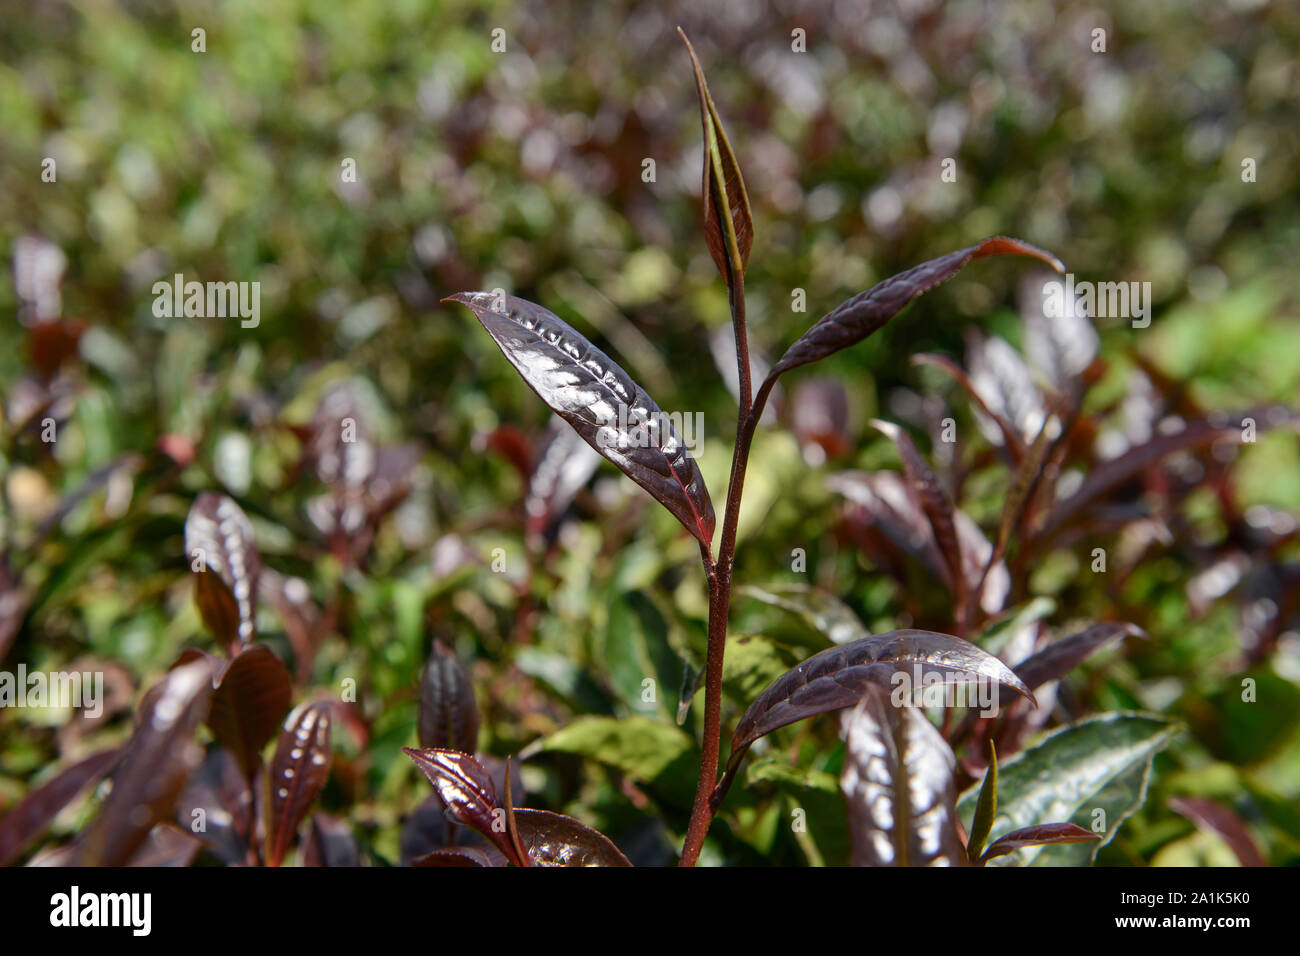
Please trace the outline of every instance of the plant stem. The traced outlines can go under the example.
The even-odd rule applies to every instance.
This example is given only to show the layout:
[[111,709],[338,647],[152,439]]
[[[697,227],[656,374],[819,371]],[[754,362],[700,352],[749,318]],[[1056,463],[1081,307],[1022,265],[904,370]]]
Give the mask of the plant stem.
[[716,564],[710,563],[706,553],[705,565],[709,580],[710,600],[705,683],[705,724],[699,780],[679,866],[695,866],[713,815],[712,794],[716,784],[721,726],[721,704],[723,663],[732,586],[732,579],[739,514],[747,463],[754,433],[776,379],[771,376],[762,383],[753,405],[740,418],[727,495],[719,554]]
[[739,279],[729,289],[729,301],[732,314],[737,358],[738,380],[738,401],[739,409],[737,431],[738,439],[752,408],[751,364],[747,340],[747,328],[743,279]]

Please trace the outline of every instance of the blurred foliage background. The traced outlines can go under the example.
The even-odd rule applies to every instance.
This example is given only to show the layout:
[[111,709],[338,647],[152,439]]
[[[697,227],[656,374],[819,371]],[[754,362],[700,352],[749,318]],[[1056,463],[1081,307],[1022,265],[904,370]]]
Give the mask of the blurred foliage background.
[[[438,304],[450,292],[500,287],[548,306],[613,354],[664,408],[703,413],[702,469],[721,505],[735,410],[709,341],[728,328],[726,295],[700,237],[700,128],[691,71],[674,26],[691,34],[745,174],[757,229],[747,284],[751,346],[771,360],[825,310],[897,270],[1001,232],[1051,248],[1080,279],[1150,281],[1155,305],[1149,330],[1100,319],[1100,408],[1127,389],[1140,366],[1168,397],[1227,412],[1300,396],[1300,312],[1293,266],[1300,254],[1300,10],[1287,2],[788,2],[676,3],[197,2],[9,2],[0,5],[0,242],[11,264],[0,280],[0,379],[5,393],[2,664],[51,670],[97,660],[115,676],[121,706],[95,722],[56,709],[0,712],[0,810],[65,762],[129,734],[131,704],[186,647],[211,645],[194,606],[182,525],[197,492],[224,490],[251,515],[265,565],[299,581],[326,621],[310,661],[265,601],[258,631],[298,672],[295,701],[355,679],[365,739],[341,735],[324,809],[349,819],[372,862],[398,862],[401,829],[429,790],[397,748],[414,743],[421,668],[437,636],[471,668],[485,720],[479,750],[500,757],[521,752],[528,805],[567,811],[608,832],[637,863],[671,861],[692,795],[698,700],[682,730],[675,720],[685,661],[700,664],[706,599],[694,543],[631,483],[603,464],[540,542],[526,532],[524,497],[550,418],[467,311]],[[1080,617],[1140,618],[1152,640],[1090,661],[1054,722],[1109,707],[1176,715],[1188,728],[1158,760],[1150,798],[1100,856],[1107,863],[1233,862],[1223,843],[1165,805],[1171,795],[1215,798],[1241,817],[1272,864],[1300,861],[1300,618],[1286,601],[1254,644],[1231,597],[1197,606],[1188,589],[1229,535],[1210,502],[1191,496],[1199,543],[1159,548],[1116,588],[1088,572],[1085,544],[1072,542],[1016,587],[1016,597],[1051,596],[1053,628]],[[826,473],[898,466],[892,446],[865,424],[873,416],[906,422],[926,400],[950,409],[963,433],[978,434],[964,397],[905,357],[920,350],[961,357],[973,326],[1021,345],[1021,313],[1038,307],[1039,274],[1023,261],[974,265],[871,340],[787,381],[783,411],[756,440],[736,575],[741,584],[805,581],[841,597],[872,630],[942,621],[941,595],[913,599],[855,546]],[[843,862],[842,805],[809,774],[835,774],[842,751],[829,718],[782,732],[776,761],[732,794],[706,858],[745,863]],[[415,449],[405,496],[358,555],[339,542],[313,505],[324,485],[302,461],[319,405],[342,383],[375,445]],[[784,614],[738,596],[732,631],[759,636],[729,667],[728,722],[770,678],[823,644]],[[1300,511],[1300,444],[1284,431],[1243,447],[1229,492],[1235,511],[1264,507],[1284,531]],[[261,321],[155,317],[151,285],[178,272],[190,280],[260,282]],[[585,758],[536,745],[584,714],[620,718]],[[1002,486],[990,479],[966,489],[963,504],[986,529],[996,524]],[[794,800],[825,823],[810,844],[774,824]],[[66,356],[32,329],[55,315],[82,325]],[[1297,557],[1294,535],[1270,552],[1270,572],[1289,583]],[[93,798],[61,814],[55,833],[70,835],[93,810]],[[21,240],[37,241],[39,277],[22,279]],[[33,407],[58,419],[58,441],[42,443]],[[1235,700],[1245,672],[1260,678],[1260,704]],[[791,549],[807,550],[807,574],[791,572]],[[658,680],[657,703],[640,700],[644,676]],[[956,158],[957,182],[940,181],[944,157]],[[807,53],[790,51],[794,29],[806,30]],[[44,158],[56,160],[57,182],[41,181]],[[791,311],[793,290],[806,292],[807,314]],[[193,29],[206,30],[206,53],[191,50]]]

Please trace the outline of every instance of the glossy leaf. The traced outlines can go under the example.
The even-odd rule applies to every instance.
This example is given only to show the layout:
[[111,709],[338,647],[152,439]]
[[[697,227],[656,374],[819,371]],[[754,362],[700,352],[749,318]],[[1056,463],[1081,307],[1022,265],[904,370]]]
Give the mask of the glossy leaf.
[[1043,302],[1044,283],[1042,274],[1027,276],[1020,285],[1019,296],[1023,321],[1023,339],[1024,353],[1030,364],[1058,392],[1073,398],[1078,389],[1079,380],[1098,354],[1099,336],[1081,301],[1064,301],[1065,308],[1053,315],[1048,315]]
[[714,510],[701,473],[667,416],[627,373],[568,324],[540,306],[512,296],[479,292],[455,294],[448,299],[468,306],[527,384],[589,444],[661,503],[706,547],[710,544],[715,526]]
[[1032,701],[1034,697],[1020,679],[998,659],[970,643],[954,636],[919,630],[900,630],[861,639],[817,653],[778,679],[753,702],[736,726],[728,766],[727,784],[743,754],[753,742],[776,729],[805,718],[856,704],[871,687],[891,685],[892,674],[902,671],[911,677],[919,671],[921,680],[957,684],[985,680],[1004,685]]
[[245,775],[250,777],[259,762],[262,749],[275,734],[292,701],[292,681],[288,670],[268,647],[259,644],[248,647],[236,655],[217,677],[207,722],[215,737],[235,755]]
[[286,720],[269,768],[268,839],[267,863],[272,866],[280,865],[297,831],[299,824],[328,780],[332,757],[331,743],[332,707],[328,699],[301,704]]
[[259,598],[274,609],[280,618],[287,638],[292,648],[296,673],[299,683],[309,683],[316,650],[316,632],[320,622],[320,611],[312,599],[310,587],[302,578],[283,575],[270,568],[264,568],[259,580]]
[[81,793],[100,779],[116,764],[123,751],[115,748],[97,753],[80,761],[65,769],[47,783],[28,794],[0,819],[0,867],[10,864],[46,830],[64,808]]
[[976,862],[980,857],[996,817],[997,805],[998,770],[996,749],[992,741],[989,741],[989,764],[979,791],[979,795],[967,843],[967,857],[969,862]]
[[230,588],[220,575],[206,567],[203,572],[194,575],[194,600],[205,627],[219,641],[228,647],[236,648],[242,645],[240,634],[242,629],[239,605]]
[[707,246],[718,269],[730,289],[743,279],[754,235],[751,209],[739,165],[714,105],[701,66],[690,42],[679,26],[678,31],[686,45],[692,62],[698,93],[704,140],[703,186],[704,230]]
[[[862,508],[864,520],[880,530],[897,548],[921,562],[956,595],[958,586],[954,580],[951,568],[936,540],[933,526],[910,482],[893,471],[869,473],[850,471],[828,476],[827,486]],[[989,563],[993,548],[974,521],[961,511],[953,510],[952,522],[957,538],[962,580],[960,586],[978,597],[979,606],[989,615],[1001,612],[1010,589],[1009,573],[1004,563],[995,561],[986,576],[984,568]]]
[[986,624],[981,632],[972,638],[973,642],[989,652],[1005,659],[1022,645],[1032,647],[1036,642],[1039,623],[1053,614],[1057,608],[1057,602],[1050,597],[1038,596],[1010,610]]
[[1016,462],[1022,459],[1025,452],[1024,441],[1009,421],[990,408],[963,369],[948,357],[930,353],[918,353],[911,356],[910,364],[917,366],[931,366],[941,369],[955,380],[969,396],[977,409],[997,427],[1003,444],[1010,450]]
[[169,671],[142,703],[137,726],[113,775],[113,787],[101,809],[85,831],[74,856],[76,866],[118,866],[126,863],[148,836],[154,825],[168,818],[175,801],[191,772],[200,764],[203,754],[194,734],[206,714],[211,696],[212,669],[207,660],[196,660]]
[[209,749],[197,771],[191,775],[176,802],[175,822],[181,827],[194,833],[221,862],[228,865],[243,865],[250,862],[250,830],[253,824],[253,798],[247,778],[242,772],[234,755],[224,747],[214,747]]
[[840,783],[848,807],[853,866],[956,866],[965,863],[965,850],[958,834],[954,784],[955,756],[947,743],[918,707],[893,705],[887,689],[869,685],[857,707],[842,721],[846,749]]
[[1039,825],[1022,828],[1006,834],[993,843],[981,857],[981,862],[1007,855],[1025,847],[1055,844],[1065,844],[1082,843],[1101,840],[1100,835],[1070,822]]
[[869,423],[891,440],[898,449],[907,479],[930,524],[938,550],[947,568],[957,608],[962,609],[966,603],[966,576],[954,516],[955,509],[950,497],[907,433],[892,423],[874,419]]
[[[354,503],[375,471],[378,457],[356,388],[351,382],[345,381],[332,386],[323,396],[311,423],[309,436],[303,448],[305,459],[313,465],[319,479],[332,490],[339,509]],[[343,518],[341,510],[336,517]],[[355,520],[359,524],[359,514]]]
[[1145,443],[1122,453],[1119,457],[1101,462],[1091,469],[1081,485],[1069,498],[1056,503],[1037,531],[1042,535],[1049,535],[1070,521],[1079,511],[1099,497],[1138,476],[1175,452],[1188,451],[1218,442],[1235,443],[1242,442],[1243,430],[1238,419],[1236,423],[1217,424],[1207,421],[1192,422],[1176,433],[1157,435]]
[[738,589],[740,594],[782,609],[799,617],[833,644],[846,644],[870,635],[853,610],[832,594],[807,585],[791,584],[774,584],[761,587],[746,585]]
[[532,861],[524,844],[520,837],[515,813],[512,780],[512,760],[508,757],[506,761],[504,780],[504,795],[502,806],[505,812],[507,837],[514,852],[513,858],[525,862],[521,865],[531,865]]
[[[242,509],[230,498],[211,492],[203,492],[193,502],[185,524],[185,542],[187,559],[196,575],[196,600],[205,623],[211,633],[229,646],[242,646],[253,640],[255,606],[261,563],[255,544],[252,526]],[[203,575],[215,572],[217,580],[206,580]]]
[[1040,259],[1059,271],[1064,271],[1063,264],[1049,253],[1022,241],[1005,237],[992,237],[974,245],[926,262],[891,277],[846,301],[821,319],[790,347],[773,369],[773,377],[793,368],[819,360],[861,341],[882,327],[914,299],[950,278],[972,260],[991,256],[1024,255]]
[[421,748],[449,749],[472,753],[477,749],[480,716],[471,680],[452,650],[439,640],[435,640],[423,675],[418,722],[418,737]]
[[491,867],[496,865],[490,856],[480,849],[472,847],[450,847],[434,850],[413,859],[410,864],[415,867],[475,868],[482,867]]
[[487,770],[469,754],[445,749],[416,749],[403,747],[403,752],[407,754],[430,781],[443,804],[446,816],[473,829],[485,837],[516,866],[529,866],[527,856],[522,858],[503,825],[504,816],[493,781]]
[[963,573],[968,591],[972,598],[987,615],[997,614],[1004,610],[1010,591],[1010,575],[1005,563],[995,559],[994,548],[978,525],[965,513],[959,510],[954,512],[954,522],[960,545]]
[[1102,622],[1090,626],[1081,631],[1050,644],[1016,666],[1015,670],[1032,690],[1051,681],[1059,679],[1103,646],[1131,636],[1146,638],[1146,633],[1140,628],[1131,624],[1119,622]]
[[[1000,336],[985,336],[976,329],[967,333],[966,362],[972,386],[982,396],[984,405],[1010,426],[1021,441],[1026,442],[1039,432],[1047,415],[1047,402],[1043,393],[1034,383],[1032,373],[1019,352]],[[1002,426],[996,423],[991,427],[977,415],[980,428],[990,442],[996,443],[1002,433]]]
[[[1027,847],[997,865],[1089,865],[1099,847],[1110,841],[1124,820],[1143,804],[1151,761],[1174,735],[1178,725],[1162,718],[1137,713],[1117,712],[1094,716],[1057,731],[999,766],[999,810],[993,833],[999,836],[1046,821],[1072,822],[1091,830],[1095,811],[1103,811],[1107,828],[1101,841],[1091,844],[1051,848]],[[978,798],[976,787],[963,793],[957,806],[964,819],[973,816]]]
[[521,808],[514,811],[519,835],[532,861],[539,866],[632,866],[626,856],[604,835],[571,817],[543,810]]
[[877,528],[902,552],[920,561],[946,584],[947,564],[939,550],[928,520],[905,479],[895,472],[885,471],[877,472],[847,471],[827,476],[826,485],[862,509],[864,519]]
[[543,535],[562,514],[579,491],[595,473],[601,458],[564,419],[556,417],[549,438],[530,477],[525,505],[527,527],[530,535]]

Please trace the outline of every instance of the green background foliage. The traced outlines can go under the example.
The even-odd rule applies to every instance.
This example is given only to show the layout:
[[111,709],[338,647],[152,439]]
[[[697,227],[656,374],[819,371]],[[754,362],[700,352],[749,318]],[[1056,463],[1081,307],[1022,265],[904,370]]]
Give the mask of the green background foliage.
[[[450,292],[500,287],[553,309],[617,359],[663,408],[704,414],[701,466],[718,506],[724,496],[735,410],[705,339],[728,324],[726,294],[700,237],[700,137],[693,79],[675,25],[691,34],[746,177],[756,230],[747,283],[751,347],[770,360],[840,300],[909,265],[1002,232],[1053,250],[1079,278],[1152,282],[1152,327],[1098,320],[1105,371],[1085,407],[1106,414],[1144,361],[1203,409],[1231,411],[1300,396],[1300,236],[1299,13],[1291,3],[936,3],[904,15],[892,4],[729,4],[709,15],[688,3],[228,2],[36,3],[0,17],[0,249],[36,234],[63,250],[62,314],[86,322],[56,443],[11,428],[19,385],[32,375],[27,330],[11,270],[0,282],[0,377],[5,397],[3,543],[29,604],[3,665],[55,670],[98,660],[118,669],[127,707],[76,733],[65,710],[0,711],[0,813],[64,763],[129,736],[130,707],[186,647],[214,648],[194,606],[182,527],[194,494],[221,489],[249,512],[265,564],[304,581],[315,603],[338,613],[294,699],[355,679],[369,741],[335,733],[336,769],[320,805],[350,821],[372,862],[397,862],[400,825],[429,792],[399,747],[414,745],[420,671],[436,635],[470,668],[485,721],[479,751],[501,757],[522,752],[527,804],[570,813],[609,834],[637,863],[673,860],[693,794],[701,700],[678,727],[679,689],[702,666],[707,604],[695,546],[674,520],[606,464],[585,487],[544,555],[524,535],[525,480],[490,438],[509,425],[536,446],[550,417],[466,310],[438,304]],[[1295,604],[1268,653],[1249,655],[1234,594],[1194,612],[1187,591],[1205,556],[1192,547],[1154,551],[1118,586],[1088,571],[1089,551],[1104,535],[1065,543],[1020,583],[1020,597],[1051,596],[1054,631],[1082,618],[1139,619],[1151,640],[1105,651],[1066,679],[1050,726],[1102,711],[1139,710],[1177,718],[1183,728],[1155,761],[1146,801],[1097,858],[1114,865],[1225,859],[1222,846],[1165,805],[1169,795],[1212,797],[1239,814],[1273,865],[1300,861],[1300,639]],[[842,501],[824,485],[831,471],[899,468],[891,445],[866,425],[923,394],[948,404],[962,434],[978,435],[968,404],[943,378],[905,363],[913,351],[960,355],[972,326],[1022,345],[1019,312],[1037,305],[1037,263],[993,259],[969,268],[871,340],[785,382],[787,393],[812,378],[842,387],[848,410],[841,451],[830,456],[779,420],[757,434],[735,570],[740,585],[814,584],[841,598],[873,632],[943,621],[943,592],[921,572],[889,578],[842,532]],[[828,716],[782,729],[753,754],[711,834],[705,861],[756,864],[843,863],[847,858],[836,719]],[[299,466],[305,429],[329,386],[351,382],[376,442],[420,444],[412,491],[357,567],[333,555],[307,509],[323,487]],[[827,642],[795,617],[739,593],[732,612],[724,728],[770,680]],[[1233,464],[1233,504],[1300,513],[1300,443],[1285,431],[1265,434]],[[261,322],[154,316],[151,285],[178,272],[188,279],[261,283]],[[971,473],[962,506],[995,532],[1005,474],[989,462]],[[1192,494],[1185,517],[1206,552],[1225,539],[1215,500]],[[287,662],[295,658],[281,618],[263,605],[258,633]],[[93,795],[57,820],[54,836],[69,837],[95,809]],[[105,465],[113,471],[42,533],[41,524]],[[445,558],[463,545],[485,558],[504,548],[505,572]],[[165,435],[192,444],[195,456],[172,469],[158,447]],[[1295,537],[1260,560],[1294,577]],[[940,182],[941,158],[956,158],[957,182]],[[1239,700],[1244,676],[1257,679],[1257,703]],[[807,54],[790,52],[792,29],[807,30]],[[794,808],[807,810],[808,833],[786,825]],[[45,156],[57,159],[57,183],[40,181]],[[806,549],[807,573],[791,571],[791,549]],[[1094,27],[1106,29],[1106,53],[1089,50]],[[791,312],[793,289],[806,291],[808,313]],[[206,29],[206,53],[191,52],[193,28]],[[355,159],[358,182],[341,181],[343,159]],[[506,30],[506,53],[489,49],[495,27]],[[1077,863],[1074,845],[1041,852]],[[1256,160],[1257,181],[1241,181],[1245,157]]]

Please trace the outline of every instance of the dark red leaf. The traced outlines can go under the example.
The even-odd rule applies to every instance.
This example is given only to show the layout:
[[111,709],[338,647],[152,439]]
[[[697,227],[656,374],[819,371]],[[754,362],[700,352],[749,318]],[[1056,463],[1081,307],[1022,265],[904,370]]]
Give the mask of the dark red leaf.
[[790,424],[804,451],[805,458],[815,463],[847,454],[850,450],[848,397],[844,387],[838,382],[813,378],[800,382],[789,400]]
[[281,720],[289,709],[292,697],[292,682],[288,670],[268,647],[259,644],[248,647],[235,656],[221,674],[211,702],[207,723],[217,740],[234,753],[245,775],[250,777],[259,762],[262,749],[276,732]]
[[422,748],[447,749],[471,753],[476,752],[480,718],[471,680],[451,649],[439,640],[435,640],[423,675],[418,723],[418,738]]
[[[261,562],[255,543],[251,523],[236,503],[228,497],[205,491],[197,497],[191,508],[185,524],[186,552],[192,571],[196,573],[196,600],[206,625],[213,635],[231,647],[245,646],[254,639],[254,616]],[[204,580],[211,572],[218,580]]]
[[325,813],[317,812],[312,815],[312,822],[303,846],[303,862],[305,866],[342,867],[358,867],[362,865],[360,848],[349,824],[345,821]]
[[1004,663],[969,642],[953,636],[920,630],[899,630],[858,640],[819,652],[777,679],[751,704],[735,728],[726,776],[715,792],[715,801],[720,800],[750,744],[776,729],[804,718],[857,704],[870,687],[890,686],[893,673],[919,669],[922,678],[949,685],[988,680],[1004,685],[1033,702],[1033,694]]
[[1169,807],[1190,820],[1200,828],[1211,831],[1221,837],[1228,845],[1243,867],[1262,867],[1268,865],[1244,821],[1229,808],[1209,799],[1173,795],[1168,801]]
[[861,341],[883,326],[914,299],[950,278],[971,260],[992,256],[1023,255],[1035,257],[1064,272],[1063,264],[1049,253],[1022,241],[1005,237],[993,237],[974,245],[929,261],[893,276],[847,300],[816,323],[789,348],[770,374],[774,377],[792,368],[816,361]]
[[923,509],[905,479],[895,472],[875,472],[847,471],[827,476],[827,486],[862,508],[865,520],[879,528],[887,538],[905,553],[920,561],[949,587],[948,566],[934,538],[933,531]]
[[678,32],[687,46],[695,74],[704,138],[703,186],[704,228],[706,243],[717,268],[730,288],[743,278],[754,236],[751,211],[739,165],[711,98],[703,72],[690,41],[679,26]]
[[1068,822],[1025,827],[1006,834],[991,844],[980,859],[982,863],[994,858],[1009,854],[1023,847],[1051,844],[1077,843],[1101,839],[1100,835]]
[[149,832],[145,841],[125,865],[132,867],[189,867],[204,845],[199,839],[171,823],[160,823]]
[[1011,452],[1015,460],[1019,461],[1025,453],[1024,441],[1010,422],[1004,417],[990,408],[962,368],[946,356],[928,353],[918,353],[911,356],[910,363],[919,366],[926,365],[939,368],[951,376],[963,389],[983,414],[994,422],[1002,436],[1004,444]]
[[329,700],[319,700],[301,705],[286,720],[269,769],[269,785],[270,789],[267,862],[272,866],[279,866],[283,859],[302,819],[328,779],[332,759],[331,742],[332,705]]
[[167,818],[187,778],[202,760],[202,751],[195,739],[195,732],[205,716],[211,696],[212,670],[206,659],[197,659],[171,670],[142,702],[140,719],[114,775],[112,789],[99,812],[84,833],[74,858],[77,866],[117,866],[125,864],[145,840],[153,826]]
[[887,436],[898,448],[907,479],[930,524],[938,549],[947,567],[956,605],[960,610],[966,607],[966,578],[961,548],[954,520],[954,505],[938,478],[918,450],[909,435],[896,425],[880,420],[872,420],[871,425]]
[[515,297],[487,292],[459,293],[446,299],[469,307],[528,385],[588,443],[660,502],[706,547],[710,544],[715,526],[714,511],[701,473],[667,416],[617,364],[561,319],[540,306]]
[[486,448],[499,454],[513,466],[523,480],[527,481],[534,470],[534,455],[531,441],[521,429],[512,425],[503,425],[494,429],[487,437],[485,441]]
[[443,749],[416,749],[403,747],[403,750],[429,779],[444,806],[446,815],[454,821],[470,827],[488,839],[516,866],[530,865],[526,857],[521,858],[507,831],[505,813],[498,800],[496,788],[487,770],[469,754]]
[[1253,417],[1261,430],[1271,421],[1266,412],[1257,411],[1220,423],[1204,420],[1190,423],[1176,433],[1157,435],[1149,441],[1122,454],[1117,458],[1101,462],[1092,469],[1076,492],[1066,500],[1057,503],[1038,530],[1039,534],[1048,535],[1066,524],[1083,508],[1102,495],[1135,478],[1175,452],[1188,451],[1218,442],[1237,444],[1243,440],[1242,418]]
[[[828,476],[827,485],[861,507],[864,520],[880,529],[895,546],[923,563],[947,587],[956,594],[956,586],[947,560],[939,549],[932,524],[911,484],[894,472],[867,473],[852,471]],[[993,562],[988,576],[983,571],[989,563],[993,549],[976,524],[964,513],[954,509],[952,515],[960,553],[963,582],[968,594],[975,596],[986,613],[992,614],[1000,611],[1010,586],[1009,574],[1002,562]]]
[[338,505],[345,506],[351,497],[359,495],[375,471],[377,454],[360,401],[351,382],[342,382],[331,387],[323,396],[311,424],[309,437],[303,452],[306,460],[314,466],[318,478],[335,493]]
[[1146,637],[1146,633],[1140,628],[1132,624],[1117,622],[1105,622],[1092,625],[1083,630],[1053,643],[1015,666],[1014,670],[1030,689],[1035,689],[1051,681],[1059,679],[1103,646],[1129,636]]
[[848,807],[853,866],[964,866],[966,852],[959,834],[954,775],[956,760],[951,748],[919,708],[908,705],[895,707],[887,688],[867,686],[857,707],[843,719],[845,753],[840,785]]
[[81,792],[98,781],[120,758],[122,752],[118,747],[89,756],[64,770],[46,784],[28,794],[0,820],[0,866],[8,865],[42,834],[64,808]]
[[435,850],[413,859],[411,865],[417,867],[491,867],[496,865],[484,851],[470,847],[452,847]]
[[259,598],[274,609],[280,618],[287,638],[293,651],[295,671],[301,683],[308,683],[316,650],[317,630],[321,617],[319,609],[313,601],[309,586],[300,578],[283,575],[270,568],[264,568],[259,579]]
[[571,817],[543,810],[519,808],[514,811],[519,835],[533,862],[540,866],[632,866],[625,855],[604,835]]
[[529,479],[528,492],[525,505],[529,535],[544,535],[594,473],[600,462],[600,456],[592,450],[575,430],[562,419],[556,417],[547,442]]
[[1043,300],[1043,275],[1027,275],[1020,284],[1019,295],[1020,310],[1023,318],[1023,350],[1031,365],[1044,376],[1050,385],[1073,404],[1077,401],[1082,376],[1095,359],[1099,344],[1099,337],[1081,301],[1067,302],[1059,315],[1047,315]]
[[[972,386],[983,397],[983,406],[995,413],[1002,422],[1009,423],[1019,439],[1024,443],[1038,432],[1047,413],[1047,398],[1034,382],[1032,372],[1019,352],[1000,336],[987,336],[977,330],[969,330],[967,334],[966,363]],[[990,442],[996,443],[1002,432],[1001,424],[994,430],[983,428]]]
[[247,778],[243,775],[233,754],[224,747],[214,747],[209,750],[200,767],[189,779],[176,802],[176,823],[204,843],[217,858],[227,865],[243,865],[249,861],[249,846],[257,841],[251,833],[253,801]]
[[74,319],[56,319],[34,323],[28,330],[28,353],[31,366],[43,380],[49,381],[66,361],[77,354],[79,342],[86,329],[85,323]]

